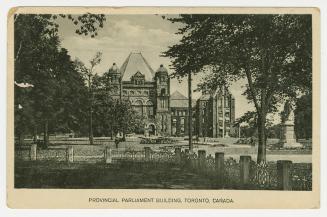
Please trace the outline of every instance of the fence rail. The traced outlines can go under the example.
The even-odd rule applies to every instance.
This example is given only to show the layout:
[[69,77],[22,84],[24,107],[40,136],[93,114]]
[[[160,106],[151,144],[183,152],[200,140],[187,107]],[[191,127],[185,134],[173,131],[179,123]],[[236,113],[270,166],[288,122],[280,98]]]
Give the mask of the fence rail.
[[199,150],[198,153],[190,153],[188,149],[182,151],[180,147],[176,147],[174,151],[168,150],[153,151],[150,147],[146,147],[142,150],[124,149],[112,149],[107,147],[96,155],[90,156],[86,156],[81,153],[75,153],[73,145],[66,148],[59,148],[37,149],[37,145],[31,145],[30,148],[24,147],[15,150],[15,158],[18,160],[30,160],[32,161],[43,160],[66,161],[67,163],[80,162],[103,162],[109,164],[124,165],[132,168],[133,166],[142,167],[142,166],[151,167],[166,165],[170,166],[173,165],[207,177],[214,181],[217,188],[245,189],[286,190],[312,190],[312,164],[295,164],[290,161],[281,161],[264,163],[258,164],[251,160],[251,156],[240,156],[239,162],[232,158],[225,159],[224,152],[215,152],[215,156],[207,155],[205,150]]

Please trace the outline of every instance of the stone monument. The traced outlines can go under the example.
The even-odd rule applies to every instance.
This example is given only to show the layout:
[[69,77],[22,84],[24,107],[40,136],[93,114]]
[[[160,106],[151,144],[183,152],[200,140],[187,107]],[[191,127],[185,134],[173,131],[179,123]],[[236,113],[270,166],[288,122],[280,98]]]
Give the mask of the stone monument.
[[293,107],[289,101],[285,103],[285,105],[282,117],[282,135],[280,141],[282,144],[284,148],[301,148],[304,146],[303,145],[297,142],[296,139],[294,128],[294,112]]

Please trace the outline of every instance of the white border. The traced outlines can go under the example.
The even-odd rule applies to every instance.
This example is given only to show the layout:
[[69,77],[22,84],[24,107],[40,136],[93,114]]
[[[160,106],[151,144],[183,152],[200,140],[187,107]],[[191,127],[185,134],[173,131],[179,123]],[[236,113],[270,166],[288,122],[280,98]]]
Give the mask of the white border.
[[0,3],[0,44],[1,48],[0,63],[0,101],[1,105],[0,110],[1,129],[0,134],[1,147],[0,152],[0,187],[1,191],[0,206],[1,216],[94,216],[102,216],[106,215],[115,216],[165,216],[169,215],[180,216],[244,216],[315,216],[327,216],[326,184],[327,148],[326,150],[327,134],[322,132],[327,132],[326,121],[327,100],[321,100],[321,195],[321,208],[317,210],[84,210],[15,210],[7,208],[6,203],[6,122],[6,63],[7,23],[7,13],[11,7],[20,6],[122,6],[230,6],[261,7],[319,7],[321,11],[321,99],[327,99],[327,94],[326,64],[327,60],[326,51],[326,44],[327,8],[325,0],[317,0],[313,1],[301,0],[290,0],[286,1],[274,0],[242,0],[224,0],[220,1],[210,0],[203,1],[199,0],[167,0],[163,1],[157,0],[140,1],[132,0],[120,0],[119,2],[114,0],[60,0],[32,0],[28,1],[20,0],[5,0]]

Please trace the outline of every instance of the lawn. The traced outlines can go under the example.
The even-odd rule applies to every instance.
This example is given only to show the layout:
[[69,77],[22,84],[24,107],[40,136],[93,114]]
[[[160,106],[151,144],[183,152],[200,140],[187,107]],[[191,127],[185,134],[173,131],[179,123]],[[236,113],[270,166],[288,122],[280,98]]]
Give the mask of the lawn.
[[114,165],[100,164],[102,163],[94,164],[77,164],[79,163],[70,164],[51,161],[35,162],[23,162],[15,162],[15,188],[64,188],[71,189],[98,188],[109,189],[113,188],[128,189],[154,189],[158,188],[163,189],[212,189],[212,180],[198,175],[174,166],[165,166],[153,168],[135,167],[118,167]]

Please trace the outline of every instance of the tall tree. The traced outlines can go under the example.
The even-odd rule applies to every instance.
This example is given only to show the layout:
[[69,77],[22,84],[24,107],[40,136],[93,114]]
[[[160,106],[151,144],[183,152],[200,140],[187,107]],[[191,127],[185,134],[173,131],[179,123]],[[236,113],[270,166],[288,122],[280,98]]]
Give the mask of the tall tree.
[[[14,22],[14,36],[15,84],[28,84],[30,88],[21,88],[23,85],[15,85],[15,134],[22,138],[25,133],[36,133],[38,127],[42,126],[44,133],[44,141],[46,146],[48,142],[49,121],[54,121],[58,124],[66,125],[65,129],[76,128],[78,115],[76,105],[83,105],[81,95],[84,89],[84,82],[82,78],[78,73],[66,50],[61,48],[58,33],[59,25],[56,23],[57,15],[27,14],[16,14]],[[103,15],[93,15],[87,14],[85,18],[77,22],[73,21],[76,26],[77,30],[82,30],[77,33],[86,35],[85,31],[92,32],[93,38],[98,29],[90,26],[100,27],[105,19]],[[53,130],[64,127],[53,124]],[[64,18],[67,15],[59,15]],[[81,16],[75,16],[76,20]],[[94,20],[99,20],[96,24]]]
[[97,52],[93,58],[89,61],[90,65],[88,68],[83,62],[82,62],[78,60],[75,61],[75,63],[78,67],[80,72],[83,74],[86,79],[88,87],[88,91],[89,95],[88,97],[89,103],[89,137],[90,145],[93,145],[93,118],[93,112],[94,94],[94,90],[93,92],[94,87],[93,83],[94,77],[98,76],[94,73],[94,68],[101,62],[102,54],[101,52]]
[[185,76],[189,71],[196,73],[203,71],[209,71],[209,76],[202,85],[214,89],[223,85],[228,86],[234,81],[244,79],[248,82],[244,93],[250,101],[254,104],[257,115],[258,141],[258,151],[257,162],[266,161],[266,130],[267,114],[275,111],[275,105],[287,98],[295,99],[299,92],[305,92],[311,90],[312,66],[312,32],[311,15],[299,15],[277,14],[275,15],[183,15],[177,18],[169,19],[173,22],[179,22],[183,25],[177,33],[184,35],[179,43],[170,47],[163,55],[172,59],[176,77]]

